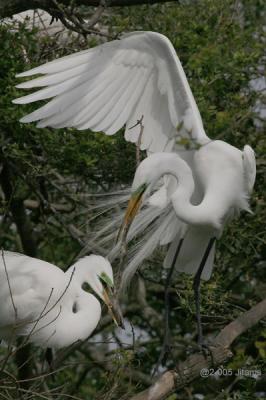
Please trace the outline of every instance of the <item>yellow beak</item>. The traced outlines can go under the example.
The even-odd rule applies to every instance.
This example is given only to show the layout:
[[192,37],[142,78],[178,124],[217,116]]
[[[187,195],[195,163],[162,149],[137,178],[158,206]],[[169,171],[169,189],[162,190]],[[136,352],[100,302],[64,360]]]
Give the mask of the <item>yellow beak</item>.
[[110,293],[108,293],[109,289],[108,288],[104,288],[103,291],[103,297],[104,301],[108,308],[108,311],[116,325],[121,328],[124,329],[123,317],[118,303],[116,298],[113,295],[113,294],[110,289]]
[[132,223],[141,205],[142,201],[142,197],[145,191],[147,186],[143,184],[133,193],[129,201],[125,215],[121,226],[119,230],[117,238],[117,242],[122,241],[123,244],[126,240],[127,234]]

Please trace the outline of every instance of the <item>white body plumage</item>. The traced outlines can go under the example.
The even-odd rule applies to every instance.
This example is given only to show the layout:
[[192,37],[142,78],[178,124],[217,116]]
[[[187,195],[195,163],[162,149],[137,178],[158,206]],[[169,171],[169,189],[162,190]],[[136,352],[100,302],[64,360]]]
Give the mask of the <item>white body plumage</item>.
[[104,273],[113,283],[113,275],[110,263],[102,257],[93,255],[85,257],[77,262],[64,273],[61,269],[47,262],[12,252],[4,251],[0,257],[0,337],[7,342],[14,340],[17,335],[27,337],[29,341],[44,347],[60,348],[71,344],[77,341],[86,339],[96,327],[101,317],[101,308],[100,303],[94,295],[86,292],[82,289],[82,284],[87,282],[99,297],[103,299],[103,287],[99,277]]
[[[179,253],[176,263],[176,270],[192,274],[196,273],[201,260],[209,242],[212,237],[219,238],[225,224],[242,210],[250,211],[248,202],[255,180],[255,162],[253,150],[249,146],[245,146],[243,152],[222,141],[210,141],[195,152],[192,161],[194,170],[176,153],[155,153],[143,160],[136,171],[132,187],[132,199],[138,192],[137,201],[149,202],[149,196],[153,188],[162,177],[170,175],[172,180],[166,203],[161,209],[161,213],[165,214],[161,222],[153,234],[148,230],[143,247],[147,246],[146,252],[157,244],[171,243],[164,262],[165,267],[170,268],[174,259],[178,244],[181,239],[185,239]],[[139,264],[136,253],[123,274],[123,286],[127,285]],[[213,265],[215,247],[213,246],[202,273],[202,279],[210,279]],[[136,221],[132,223],[132,236],[139,230],[139,225],[146,211],[145,210],[136,217]],[[133,211],[137,208],[134,200],[130,205]],[[144,188],[140,198],[140,188]],[[154,219],[158,218],[158,214]]]

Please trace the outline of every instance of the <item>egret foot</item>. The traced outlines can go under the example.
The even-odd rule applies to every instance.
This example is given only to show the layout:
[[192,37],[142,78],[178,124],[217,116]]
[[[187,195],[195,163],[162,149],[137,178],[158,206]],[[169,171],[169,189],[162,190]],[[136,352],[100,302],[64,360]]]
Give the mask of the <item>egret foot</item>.
[[212,346],[204,340],[203,339],[200,343],[198,340],[198,345],[197,343],[199,349],[202,353],[205,358],[205,359],[210,358],[211,360],[211,365],[214,365],[214,359],[212,350]]
[[167,361],[172,349],[169,343],[166,344],[164,340],[164,342],[162,346],[158,360],[152,372],[152,377],[154,377],[160,366],[162,364],[164,365],[166,362]]
[[199,353],[199,352],[203,354],[203,356],[207,359],[209,356],[211,359],[212,363],[212,365],[214,360],[212,350],[215,347],[210,343],[209,343],[204,340],[203,339],[200,343],[198,339],[197,343],[190,343],[190,344],[187,348],[187,356],[189,356],[193,354]]

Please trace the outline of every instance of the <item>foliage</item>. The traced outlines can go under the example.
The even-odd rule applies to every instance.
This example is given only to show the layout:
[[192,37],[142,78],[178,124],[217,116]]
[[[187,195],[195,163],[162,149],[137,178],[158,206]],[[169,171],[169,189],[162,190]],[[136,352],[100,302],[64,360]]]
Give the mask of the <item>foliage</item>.
[[[173,43],[182,62],[203,118],[206,130],[210,137],[224,140],[241,149],[247,142],[254,148],[257,156],[258,175],[251,205],[254,214],[245,215],[228,226],[219,242],[214,275],[202,288],[202,310],[205,333],[214,334],[243,310],[247,309],[265,296],[265,236],[262,222],[265,218],[263,186],[265,139],[262,133],[262,122],[254,112],[256,104],[263,101],[261,93],[252,89],[250,79],[260,79],[263,61],[263,4],[261,0],[226,1],[200,0],[160,5],[125,8],[109,11],[103,20],[112,36],[122,31],[151,30],[166,34]],[[53,58],[97,43],[96,39],[72,38],[66,47],[53,37],[39,36],[36,31],[30,31],[23,24],[12,30],[3,23],[0,27],[1,44],[0,55],[0,107],[2,111],[0,123],[0,172],[7,169],[12,192],[8,197],[3,176],[0,191],[0,244],[6,249],[24,252],[23,241],[11,205],[17,201],[23,203],[25,220],[30,224],[32,237],[39,257],[65,267],[76,257],[84,244],[92,215],[88,214],[89,193],[106,191],[130,184],[135,169],[135,149],[131,144],[125,143],[122,132],[112,137],[86,131],[38,129],[33,125],[23,125],[17,121],[33,106],[17,107],[10,100],[21,95],[15,87],[15,74]],[[50,389],[56,388],[63,393],[86,399],[125,399],[146,385],[152,368],[157,360],[162,340],[162,326],[161,317],[164,307],[162,279],[159,273],[163,254],[159,251],[140,273],[145,278],[148,304],[152,311],[153,318],[147,313],[136,294],[139,290],[139,281],[134,282],[128,302],[127,316],[136,328],[137,338],[130,336],[129,345],[122,347],[114,327],[99,328],[100,336],[94,337],[76,351],[62,353],[64,369],[45,381]],[[193,295],[190,278],[183,276],[175,281],[171,298],[171,326],[173,343],[172,356],[165,366],[172,367],[176,359],[184,359],[195,338]],[[198,381],[182,393],[174,394],[171,399],[188,399],[196,399],[199,393],[206,399],[252,399],[263,390],[261,381],[249,378],[239,379],[220,376],[213,385],[213,378]],[[265,321],[238,339],[233,348],[234,356],[227,368],[265,369]],[[40,371],[38,365],[43,356],[39,351],[35,356],[35,372]],[[11,361],[8,369],[15,375],[15,365]]]

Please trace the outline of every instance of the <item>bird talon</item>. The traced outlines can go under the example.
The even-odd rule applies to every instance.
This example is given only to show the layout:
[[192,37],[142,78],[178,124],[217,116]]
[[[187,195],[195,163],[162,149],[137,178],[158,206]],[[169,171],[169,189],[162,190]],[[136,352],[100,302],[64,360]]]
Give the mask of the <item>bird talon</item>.
[[206,341],[202,340],[203,341],[198,342],[198,346],[200,351],[203,355],[205,359],[211,358],[211,362],[212,366],[214,364],[214,360],[212,346],[208,343]]

